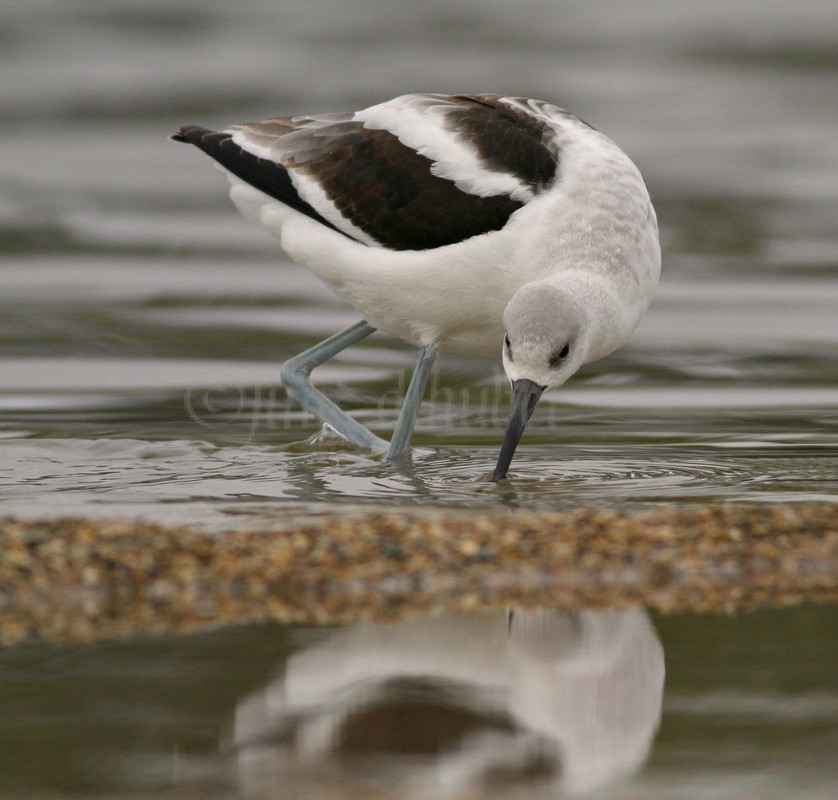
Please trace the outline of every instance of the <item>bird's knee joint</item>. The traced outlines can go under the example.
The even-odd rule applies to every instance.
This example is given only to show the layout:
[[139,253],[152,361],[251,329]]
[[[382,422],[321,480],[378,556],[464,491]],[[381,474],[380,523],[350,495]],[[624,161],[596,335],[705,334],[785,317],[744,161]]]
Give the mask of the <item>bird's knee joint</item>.
[[280,375],[282,383],[285,388],[290,390],[303,388],[310,383],[309,376],[311,369],[308,365],[299,362],[295,359],[291,359],[283,364],[280,369]]

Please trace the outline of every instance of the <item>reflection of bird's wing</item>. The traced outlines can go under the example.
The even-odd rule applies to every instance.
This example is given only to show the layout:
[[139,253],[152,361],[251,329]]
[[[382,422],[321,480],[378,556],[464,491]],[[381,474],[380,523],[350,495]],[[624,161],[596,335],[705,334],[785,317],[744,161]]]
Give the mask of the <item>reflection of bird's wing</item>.
[[173,138],[195,144],[240,180],[321,223],[365,244],[397,250],[423,250],[453,243],[503,227],[511,215],[554,181],[559,155],[554,133],[562,124],[581,124],[563,110],[537,101],[491,95],[455,96],[417,94],[403,96],[360,112],[277,118],[258,123],[236,125],[219,132],[187,125]]
[[[359,625],[336,632],[293,654],[286,664],[283,677],[238,702],[235,721],[235,740],[239,748],[269,740],[273,735],[300,720],[327,720],[329,729],[334,732],[345,715],[377,700],[377,692],[389,683],[411,678],[426,680],[441,687],[450,686],[463,693],[463,703],[490,712],[503,711],[506,703],[506,692],[500,691],[508,682],[507,645],[507,626],[504,614],[456,615],[401,623],[397,626]],[[320,739],[318,746],[326,749],[331,742]],[[308,738],[303,745],[312,747],[312,739]]]
[[[429,619],[403,622],[396,626],[360,625],[339,632],[306,650],[295,653],[288,662],[284,680],[284,690],[288,703],[300,708],[317,707],[352,690],[408,677],[466,685],[475,690],[504,686],[508,679],[506,651],[507,632],[503,614],[482,614],[478,615],[454,615]],[[496,692],[488,692],[502,704]]]

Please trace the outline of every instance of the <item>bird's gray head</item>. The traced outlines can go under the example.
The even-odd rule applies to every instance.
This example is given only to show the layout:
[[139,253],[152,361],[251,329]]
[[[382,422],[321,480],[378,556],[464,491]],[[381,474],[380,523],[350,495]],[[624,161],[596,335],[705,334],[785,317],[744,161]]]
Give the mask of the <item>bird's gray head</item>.
[[505,372],[512,383],[524,379],[546,388],[560,385],[576,372],[583,362],[585,346],[586,316],[575,297],[550,282],[539,282],[525,285],[510,300],[503,314],[504,336],[502,355]]
[[535,282],[523,286],[510,300],[503,314],[505,334],[503,342],[503,362],[505,371],[512,384],[513,393],[509,419],[499,459],[493,477],[495,481],[506,477],[514,452],[539,398],[546,388],[561,385],[586,361],[587,345],[587,315],[573,295],[552,282]]

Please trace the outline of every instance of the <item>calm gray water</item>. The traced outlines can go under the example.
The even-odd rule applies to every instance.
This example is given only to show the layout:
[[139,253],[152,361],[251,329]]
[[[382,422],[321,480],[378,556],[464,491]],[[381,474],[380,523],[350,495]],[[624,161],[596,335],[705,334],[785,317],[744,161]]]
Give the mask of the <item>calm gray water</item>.
[[[366,0],[247,1],[29,0],[0,4],[0,514],[134,516],[215,527],[273,522],[290,514],[376,504],[546,508],[667,501],[838,499],[838,7],[833,0],[574,1]],[[328,798],[423,797],[564,797],[587,788],[599,798],[835,800],[838,702],[835,607],[722,618],[685,615],[651,620],[641,611],[423,619],[398,627],[291,631],[273,627],[81,648],[25,647],[0,653],[0,797],[82,796]],[[352,449],[300,444],[319,432],[316,423],[289,405],[277,381],[281,361],[357,318],[312,277],[288,261],[268,234],[238,217],[207,158],[165,139],[182,122],[216,126],[284,113],[353,109],[408,91],[489,91],[534,96],[563,105],[614,137],[638,163],[652,192],[661,224],[665,269],[656,302],[628,346],[545,397],[519,450],[511,488],[485,486],[501,437],[507,397],[498,361],[443,358],[419,421],[412,470],[400,472]],[[384,436],[392,428],[415,353],[397,341],[378,334],[315,373],[329,394]]]
[[[366,0],[224,3],[39,1],[6,4],[0,12],[0,425],[0,513],[124,515],[224,526],[232,515],[257,522],[290,511],[359,503],[491,505],[510,500],[482,484],[496,457],[508,400],[498,360],[443,359],[419,422],[413,472],[403,475],[360,452],[288,447],[317,433],[318,425],[289,405],[277,381],[281,361],[357,317],[285,256],[269,234],[238,217],[208,159],[165,138],[184,121],[215,125],[297,111],[352,109],[410,90],[479,90],[526,94],[560,103],[610,134],[643,170],[660,215],[665,271],[655,304],[628,346],[548,395],[528,431],[515,466],[515,502],[528,507],[721,499],[836,499],[838,486],[834,461],[838,438],[838,9],[833,2],[671,2],[535,2],[522,9],[503,1],[385,3]],[[322,387],[382,435],[391,430],[415,353],[391,337],[379,334],[315,373]]]
[[246,628],[196,636],[74,648],[28,647],[0,653],[0,797],[255,798],[262,800],[434,799],[539,800],[583,796],[596,800],[832,800],[838,792],[838,694],[834,665],[838,618],[832,608],[807,608],[734,617],[683,615],[651,619],[643,610],[491,613],[333,630]]

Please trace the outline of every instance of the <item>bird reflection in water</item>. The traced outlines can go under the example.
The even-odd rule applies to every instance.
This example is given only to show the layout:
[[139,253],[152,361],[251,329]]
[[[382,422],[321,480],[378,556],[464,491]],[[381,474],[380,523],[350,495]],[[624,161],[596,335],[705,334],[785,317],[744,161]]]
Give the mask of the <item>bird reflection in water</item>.
[[583,793],[640,769],[646,758],[659,723],[664,679],[664,652],[645,609],[571,611],[517,609],[506,613],[452,616],[403,623],[393,626],[365,625],[339,630],[291,655],[280,678],[238,703],[234,735],[242,790],[262,796],[349,797],[511,797],[524,787],[558,795]]

